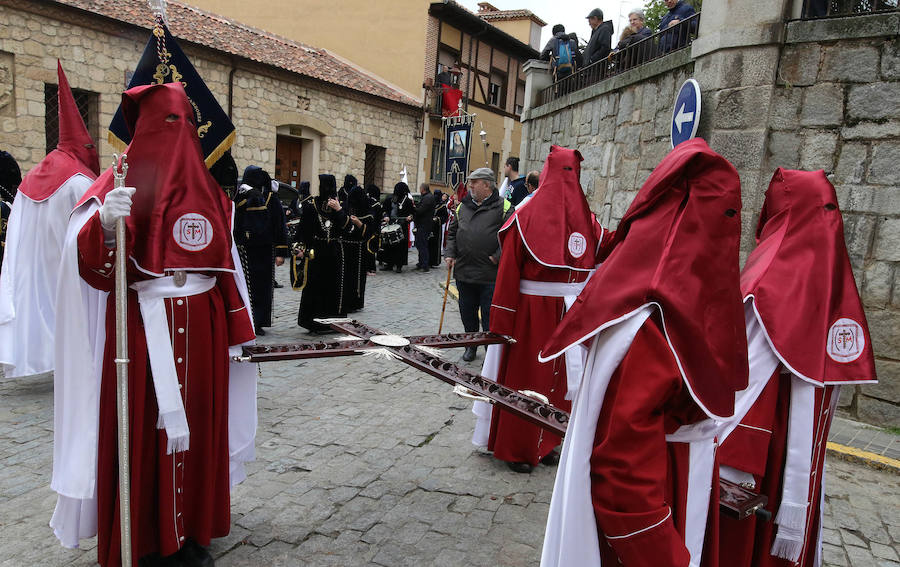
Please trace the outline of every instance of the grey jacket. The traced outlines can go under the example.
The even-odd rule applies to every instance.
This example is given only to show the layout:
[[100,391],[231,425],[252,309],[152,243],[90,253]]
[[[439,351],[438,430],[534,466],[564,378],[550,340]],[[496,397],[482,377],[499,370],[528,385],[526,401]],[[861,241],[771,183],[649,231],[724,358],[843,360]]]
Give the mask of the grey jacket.
[[514,210],[513,206],[499,196],[496,189],[492,193],[480,206],[476,205],[470,193],[466,196],[458,207],[457,212],[449,226],[446,256],[455,259],[455,275],[457,280],[469,283],[491,284],[495,282],[498,266],[490,260],[491,255],[499,263],[500,249],[497,233],[499,229]]

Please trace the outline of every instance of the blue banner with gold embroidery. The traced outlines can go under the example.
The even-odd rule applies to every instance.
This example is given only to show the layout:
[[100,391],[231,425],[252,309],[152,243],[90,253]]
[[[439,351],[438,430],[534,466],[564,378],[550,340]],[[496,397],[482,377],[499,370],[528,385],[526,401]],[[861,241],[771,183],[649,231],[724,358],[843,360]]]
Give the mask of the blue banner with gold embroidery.
[[[207,167],[211,167],[233,143],[235,138],[235,127],[229,118],[178,44],[165,26],[156,26],[129,83],[128,88],[144,85],[167,83],[177,81],[182,83],[194,109],[198,132]],[[119,151],[123,151],[132,138],[126,125],[120,106],[117,110],[109,127],[109,142]]]

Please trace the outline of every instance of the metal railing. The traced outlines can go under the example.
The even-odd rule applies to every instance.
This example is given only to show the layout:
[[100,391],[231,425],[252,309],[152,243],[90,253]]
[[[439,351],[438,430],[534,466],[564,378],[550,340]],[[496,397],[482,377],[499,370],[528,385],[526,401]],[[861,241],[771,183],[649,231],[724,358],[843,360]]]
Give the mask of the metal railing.
[[555,99],[597,83],[615,75],[689,46],[697,35],[700,14],[699,12],[672,26],[631,44],[621,49],[613,52],[606,58],[576,71],[565,77],[557,77],[554,83],[540,92],[538,104],[543,105]]
[[816,19],[895,11],[898,11],[898,0],[803,0],[802,19]]

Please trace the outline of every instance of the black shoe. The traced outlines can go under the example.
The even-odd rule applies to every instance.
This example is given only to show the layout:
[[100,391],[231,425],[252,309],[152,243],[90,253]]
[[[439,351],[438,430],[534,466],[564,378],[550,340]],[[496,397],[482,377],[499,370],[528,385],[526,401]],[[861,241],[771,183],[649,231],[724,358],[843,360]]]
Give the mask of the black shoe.
[[381,270],[386,271],[390,271],[394,269],[395,268],[391,265],[382,265],[381,268]]
[[474,360],[476,356],[476,347],[470,346],[465,348],[465,351],[462,357],[462,361],[470,362]]
[[540,460],[541,463],[548,466],[554,466],[558,465],[560,459],[560,455],[556,450],[552,451]]
[[513,471],[519,473],[527,474],[531,473],[534,467],[530,463],[518,462],[507,462],[507,466]]
[[261,327],[257,327],[256,330],[256,335],[259,336],[264,336],[266,335],[266,331]]
[[398,266],[395,268],[395,272],[399,274],[400,273],[402,272],[402,266]]
[[282,288],[283,286],[282,284],[278,283],[279,282],[273,280],[273,287],[276,288]]
[[421,269],[423,273],[428,273],[430,272],[430,268],[426,267],[422,268]]
[[190,567],[214,567],[214,560],[208,550],[198,544],[193,539],[188,539],[178,554],[181,564]]

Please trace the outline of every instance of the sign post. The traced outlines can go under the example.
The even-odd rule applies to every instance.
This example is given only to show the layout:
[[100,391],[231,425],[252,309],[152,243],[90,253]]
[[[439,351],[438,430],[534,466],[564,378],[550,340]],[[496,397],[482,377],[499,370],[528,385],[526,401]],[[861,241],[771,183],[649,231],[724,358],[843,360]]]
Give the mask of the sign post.
[[700,87],[697,81],[693,79],[688,79],[682,85],[676,98],[670,127],[672,148],[695,137],[699,126],[701,110],[701,94]]

